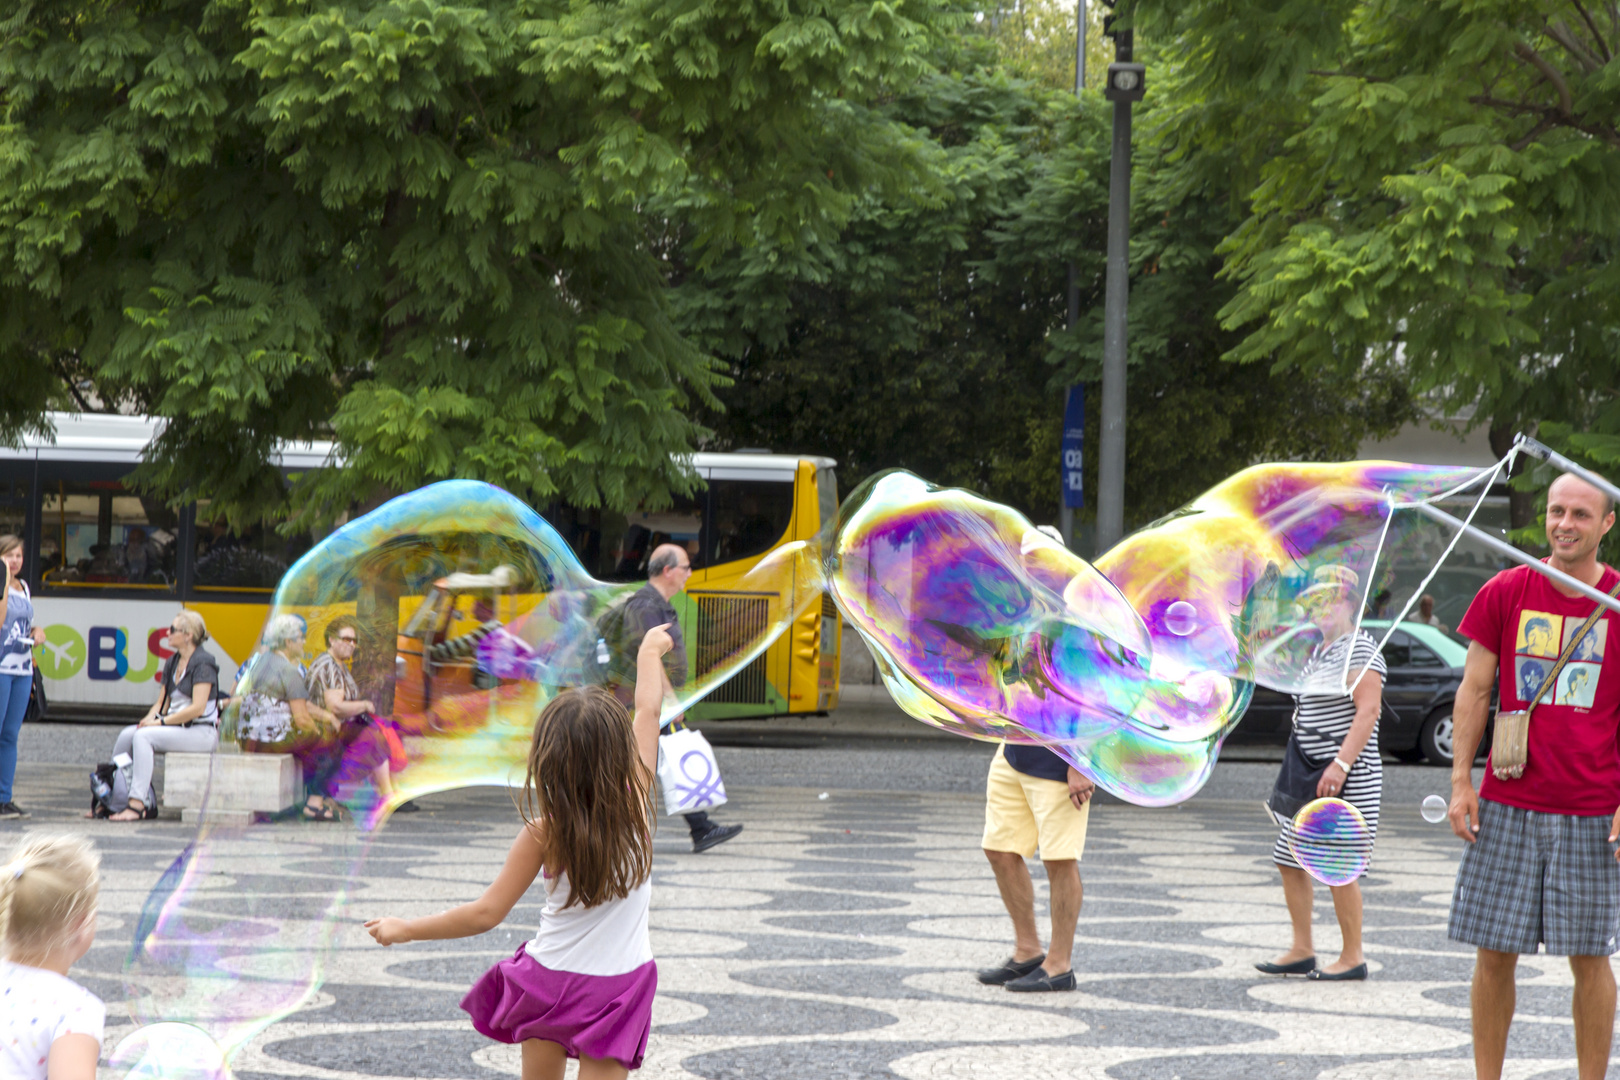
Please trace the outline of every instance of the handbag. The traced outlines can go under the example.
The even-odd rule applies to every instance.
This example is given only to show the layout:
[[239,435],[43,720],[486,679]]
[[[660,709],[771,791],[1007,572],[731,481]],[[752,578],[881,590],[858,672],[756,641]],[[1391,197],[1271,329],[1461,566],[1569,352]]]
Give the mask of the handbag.
[[38,722],[44,718],[48,706],[43,675],[37,663],[33,667],[30,697],[25,709],[24,722]]
[[[1600,604],[1570,638],[1554,665],[1524,709],[1504,712],[1499,707],[1495,717],[1490,759],[1493,774],[1498,780],[1505,781],[1522,777],[1528,758],[1528,726],[1532,712],[1546,692],[1555,685],[1557,678],[1572,657],[1575,650],[1600,617],[1609,609]],[[1608,593],[1612,597],[1620,596],[1620,583]]]
[[722,805],[728,800],[712,748],[700,732],[686,727],[660,735],[657,775],[663,794],[666,815],[672,816],[710,809]]
[[1296,730],[1291,731],[1285,746],[1283,760],[1272,792],[1266,803],[1267,808],[1281,821],[1291,821],[1305,805],[1318,798],[1317,789],[1322,776],[1331,759],[1317,765],[1303,752]]

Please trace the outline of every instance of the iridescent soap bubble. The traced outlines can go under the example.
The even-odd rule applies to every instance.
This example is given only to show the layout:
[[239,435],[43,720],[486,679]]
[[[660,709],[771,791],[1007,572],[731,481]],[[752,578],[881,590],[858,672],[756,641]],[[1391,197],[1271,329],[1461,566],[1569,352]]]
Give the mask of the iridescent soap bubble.
[[1424,798],[1421,807],[1421,814],[1425,821],[1435,825],[1447,819],[1449,805],[1447,800],[1441,796],[1432,794]]
[[1256,683],[1293,694],[1303,690],[1303,670],[1323,634],[1298,601],[1321,566],[1343,567],[1359,583],[1325,606],[1352,618],[1382,577],[1377,553],[1416,524],[1416,514],[1392,523],[1392,499],[1433,495],[1473,478],[1476,471],[1373,462],[1342,465],[1267,465],[1246,469],[1177,512],[1122,541],[1092,565],[1067,551],[1014,511],[963,491],[938,488],[906,472],[881,473],[853,491],[840,511],[838,532],[824,539],[827,587],[848,624],[864,638],[896,703],[915,718],[967,736],[1048,745],[1106,790],[1143,806],[1182,802],[1205,783],[1222,741],[1246,710]]
[[[512,785],[522,781],[535,716],[549,699],[566,688],[601,685],[629,698],[636,645],[623,617],[624,604],[640,586],[600,582],[589,576],[562,537],[532,509],[504,491],[483,483],[449,480],[400,497],[328,535],[283,576],[270,615],[296,614],[307,623],[310,661],[322,646],[325,626],[342,614],[359,621],[359,646],[352,670],[363,696],[376,704],[376,719],[340,740],[290,748],[292,753],[333,767],[332,789],[360,830],[290,820],[252,826],[220,812],[210,792],[197,838],[164,874],[142,911],[125,977],[133,1015],[151,1033],[140,1067],[179,1068],[184,1045],[166,1025],[183,1021],[219,1048],[226,1061],[264,1028],[309,1001],[324,978],[324,963],[344,922],[348,892],[365,860],[368,835],[400,802],[428,793],[483,784]],[[682,713],[759,655],[789,624],[821,603],[819,548],[797,542],[779,546],[731,587],[749,599],[748,617],[701,627],[701,646],[688,639],[689,678],[664,701],[666,718]],[[236,750],[242,697],[256,692],[260,664],[250,661],[221,729],[221,754]]]
[[1302,868],[1318,881],[1331,886],[1346,885],[1360,877],[1369,864],[1373,838],[1362,813],[1349,803],[1335,798],[1320,798],[1305,805],[1283,829],[1286,844]]
[[1185,600],[1177,600],[1166,608],[1163,620],[1165,628],[1175,635],[1184,637],[1194,633],[1198,626],[1197,609]]
[[142,1027],[124,1037],[109,1055],[107,1073],[118,1080],[229,1080],[231,1074],[223,1050],[207,1033],[196,1027],[186,1023],[164,1022]]

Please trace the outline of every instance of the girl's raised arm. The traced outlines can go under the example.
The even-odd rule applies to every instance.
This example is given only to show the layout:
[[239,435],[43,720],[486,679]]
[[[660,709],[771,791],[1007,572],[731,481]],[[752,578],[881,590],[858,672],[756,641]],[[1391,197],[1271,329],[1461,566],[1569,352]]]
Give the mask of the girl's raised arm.
[[635,694],[634,730],[641,759],[649,770],[657,771],[658,740],[665,682],[665,672],[661,658],[673,647],[673,640],[667,630],[667,623],[648,629],[638,652]]
[[511,846],[502,870],[479,899],[441,913],[418,919],[383,917],[367,921],[364,926],[375,940],[385,946],[419,940],[436,940],[474,936],[492,929],[501,923],[540,873],[543,859],[543,838],[538,825],[530,824],[522,829]]

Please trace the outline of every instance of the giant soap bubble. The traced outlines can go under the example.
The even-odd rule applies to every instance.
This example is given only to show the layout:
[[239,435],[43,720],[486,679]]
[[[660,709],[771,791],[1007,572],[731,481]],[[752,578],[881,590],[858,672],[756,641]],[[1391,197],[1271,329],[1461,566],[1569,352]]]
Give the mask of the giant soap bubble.
[[[296,614],[307,622],[310,655],[320,650],[325,625],[343,614],[357,620],[360,643],[352,673],[379,715],[365,728],[347,727],[345,740],[291,739],[287,748],[310,767],[330,766],[335,795],[351,812],[361,831],[289,821],[251,826],[205,806],[199,836],[167,872],[145,904],[125,974],[135,1019],[149,1025],[127,1067],[131,1076],[196,1064],[189,1048],[210,1040],[228,1057],[265,1027],[307,1002],[319,985],[348,895],[366,854],[366,837],[401,801],[432,792],[483,784],[521,784],[535,718],[546,701],[565,688],[603,684],[628,696],[637,642],[629,640],[621,609],[638,586],[592,580],[561,536],[527,505],[489,484],[449,480],[403,496],[332,533],[286,573],[275,594],[271,615]],[[681,713],[757,656],[794,620],[821,602],[814,546],[796,543],[777,548],[732,588],[747,597],[747,610],[687,627],[689,678],[665,702],[665,718]],[[261,658],[254,659],[237,687],[237,702],[260,691]],[[221,750],[230,751],[241,717],[239,703],[227,711]],[[391,797],[379,790],[384,774]]]
[[1336,600],[1356,617],[1382,577],[1379,556],[1421,523],[1401,502],[1445,493],[1479,479],[1477,470],[1363,462],[1338,465],[1265,465],[1244,470],[1178,511],[1127,538],[1092,566],[1047,537],[1018,513],[963,491],[937,488],[906,472],[877,475],[848,496],[827,547],[827,587],[848,622],[868,642],[887,687],[901,707],[922,721],[966,735],[1049,745],[1106,790],[1141,805],[1166,805],[1186,799],[1206,781],[1221,741],[1242,716],[1257,683],[1285,692],[1299,691],[1306,661],[1322,636],[1297,602],[1319,566],[1347,567],[1359,584]]

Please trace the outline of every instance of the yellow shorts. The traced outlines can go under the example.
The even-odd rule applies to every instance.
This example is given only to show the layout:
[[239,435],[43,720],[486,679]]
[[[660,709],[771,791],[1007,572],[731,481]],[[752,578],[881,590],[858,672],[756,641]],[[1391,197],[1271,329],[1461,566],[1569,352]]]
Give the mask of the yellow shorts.
[[1031,856],[1039,849],[1043,861],[1079,860],[1083,854],[1090,808],[1090,801],[1077,810],[1070,801],[1067,783],[1025,775],[1014,770],[1006,761],[1003,748],[999,746],[990,768],[987,781],[985,826],[982,845],[985,850],[1017,853],[1025,857]]

